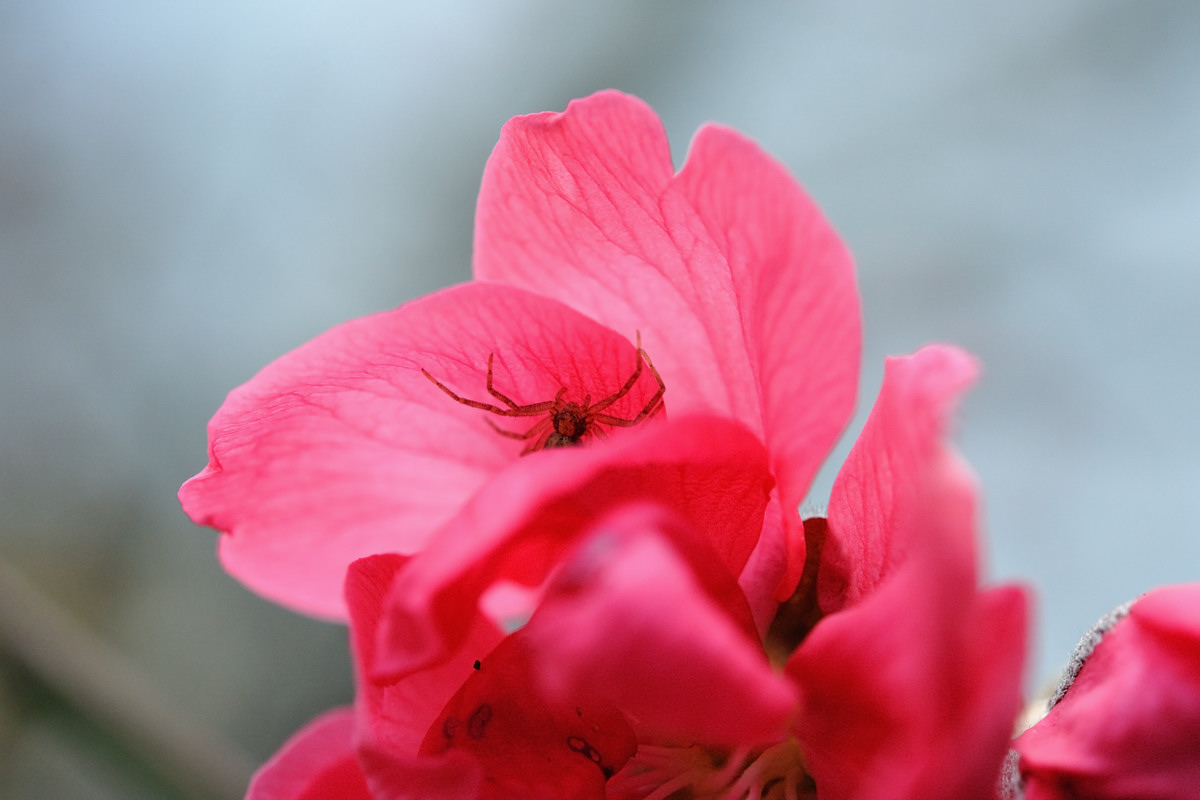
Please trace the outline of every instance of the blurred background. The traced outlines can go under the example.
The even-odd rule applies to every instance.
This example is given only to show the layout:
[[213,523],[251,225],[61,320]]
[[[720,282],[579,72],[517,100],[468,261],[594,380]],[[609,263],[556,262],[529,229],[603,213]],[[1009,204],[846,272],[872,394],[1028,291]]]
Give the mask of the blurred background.
[[[191,526],[174,499],[179,484],[206,464],[205,424],[229,391],[275,357],[334,325],[468,278],[474,202],[483,166],[504,120],[612,86],[640,95],[662,115],[680,164],[693,130],[707,119],[728,123],[757,139],[804,181],[857,255],[865,318],[862,412],[879,388],[883,356],[944,339],[978,353],[987,371],[962,413],[960,443],[985,485],[990,576],[1031,582],[1040,601],[1030,689],[1049,679],[1090,624],[1111,607],[1158,584],[1200,579],[1200,435],[1196,426],[1200,277],[1200,3],[1097,0],[963,4],[954,1],[568,4],[533,0],[439,4],[275,2],[155,2],[0,1],[0,757],[0,796],[7,798],[239,798],[249,771],[313,714],[352,698],[344,628],[298,617],[254,597],[218,568],[214,532]],[[812,496],[823,504],[834,473],[827,469]]]

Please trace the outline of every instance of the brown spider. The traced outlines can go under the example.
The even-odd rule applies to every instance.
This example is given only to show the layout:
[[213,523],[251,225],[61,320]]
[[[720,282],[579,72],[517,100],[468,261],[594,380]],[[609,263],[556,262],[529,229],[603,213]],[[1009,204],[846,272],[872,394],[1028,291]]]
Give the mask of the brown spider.
[[[489,354],[486,384],[488,393],[503,403],[505,407],[461,397],[422,368],[422,374],[456,402],[498,415],[512,417],[547,415],[527,431],[517,432],[502,429],[490,420],[486,420],[497,433],[513,439],[533,441],[522,451],[522,455],[538,450],[579,445],[584,434],[603,435],[601,429],[593,427],[596,423],[617,427],[631,427],[661,410],[665,384],[642,346],[639,332],[637,338],[638,361],[635,370],[619,390],[594,404],[590,403],[590,395],[586,395],[581,403],[563,400],[567,387],[560,388],[554,399],[521,406],[493,387],[493,367],[494,353]],[[658,391],[631,420],[600,413],[630,392],[642,373],[643,365],[647,366],[658,384]]]

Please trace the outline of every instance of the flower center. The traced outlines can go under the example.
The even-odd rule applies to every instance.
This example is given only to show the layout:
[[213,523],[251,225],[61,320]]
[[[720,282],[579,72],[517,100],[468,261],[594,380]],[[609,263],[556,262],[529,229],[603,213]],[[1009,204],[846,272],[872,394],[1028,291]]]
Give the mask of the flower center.
[[821,554],[828,531],[827,519],[821,517],[809,517],[802,522],[807,551],[802,576],[792,596],[780,605],[768,631],[764,645],[769,658],[779,669],[783,669],[791,655],[823,616],[818,600],[818,568],[821,561]]
[[620,773],[611,779],[608,786],[609,796],[642,800],[816,800],[816,787],[806,770],[800,748],[793,738],[762,749],[740,748],[731,753],[723,754],[700,746],[680,747],[642,745]]

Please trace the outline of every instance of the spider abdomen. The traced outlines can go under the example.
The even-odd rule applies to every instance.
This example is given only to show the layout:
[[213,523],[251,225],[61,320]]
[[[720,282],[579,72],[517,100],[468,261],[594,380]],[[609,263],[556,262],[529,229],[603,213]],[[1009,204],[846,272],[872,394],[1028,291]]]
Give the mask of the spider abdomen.
[[555,432],[547,436],[541,448],[548,449],[579,446],[582,443],[578,437],[570,437],[560,433]]

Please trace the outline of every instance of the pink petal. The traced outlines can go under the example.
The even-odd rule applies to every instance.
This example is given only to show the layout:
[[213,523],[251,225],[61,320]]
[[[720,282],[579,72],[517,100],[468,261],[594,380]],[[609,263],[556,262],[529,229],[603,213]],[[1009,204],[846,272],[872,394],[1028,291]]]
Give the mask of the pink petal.
[[482,775],[480,800],[506,800],[513,797],[528,800],[603,800],[606,779],[621,769],[636,750],[637,742],[626,720],[611,707],[578,697],[557,702],[543,694],[532,677],[534,668],[524,630],[510,636],[485,658],[446,706],[440,718],[431,727],[422,747],[421,756],[432,758],[461,752],[472,756]]
[[[853,411],[861,334],[858,303],[850,256],[816,207],[784,169],[749,140],[713,125],[698,132],[684,169],[674,177],[665,133],[653,111],[638,99],[610,91],[572,102],[564,113],[521,116],[507,124],[485,172],[476,222],[475,271],[479,278],[500,280],[550,295],[619,330],[637,328],[672,392],[673,410],[708,409],[737,417],[766,439],[780,484],[783,512],[793,539],[799,532],[795,511],[814,473]],[[787,569],[790,582],[798,578],[802,560]],[[791,548],[802,556],[802,539]]]
[[689,538],[674,530],[684,524],[655,505],[635,505],[596,520],[586,539],[564,563],[543,602],[522,632],[534,652],[535,671],[549,695],[567,703],[610,704],[635,721],[639,741],[695,742],[732,747],[781,741],[797,702],[793,688],[770,666],[758,637],[733,622],[720,598],[739,592],[730,575],[705,577],[692,567],[713,560],[702,551],[701,542],[691,542],[686,551],[675,549]]
[[761,638],[765,636],[780,606],[779,594],[798,580],[792,576],[795,563],[803,566],[806,555],[804,538],[791,532],[780,509],[779,491],[772,491],[764,517],[761,535],[738,580],[749,605]]
[[674,178],[669,148],[662,126],[651,109],[635,98],[610,91],[572,102],[563,114],[546,113],[514,118],[506,125],[485,170],[477,211],[474,263],[476,278],[501,281],[551,296],[616,329],[637,328],[672,392],[673,409],[714,411],[736,417],[762,435],[754,369],[747,357],[730,270],[703,229],[703,223],[677,190],[671,190],[670,208],[663,201]]
[[1028,599],[1020,588],[1008,587],[981,594],[976,591],[975,489],[968,471],[942,441],[949,413],[973,369],[970,360],[953,350],[935,348],[890,363],[882,394],[865,432],[838,480],[830,510],[826,553],[836,532],[865,563],[860,572],[843,561],[855,601],[821,620],[787,663],[804,696],[797,733],[823,799],[886,800],[991,797],[1020,700]]
[[477,760],[467,753],[452,751],[441,756],[399,757],[364,748],[359,757],[364,767],[374,800],[481,800],[483,787],[483,775]]
[[[826,618],[814,630],[787,666],[806,699],[797,732],[823,800],[926,800],[992,797],[1020,701],[1027,622],[1027,597],[1021,589],[1006,586],[969,600],[928,591],[942,577],[933,570],[904,569],[896,579],[860,605]],[[933,602],[921,602],[922,596],[933,595]]]
[[[922,477],[940,456],[958,399],[977,374],[976,364],[969,355],[949,346],[929,346],[908,357],[888,359],[879,397],[860,436],[837,477],[831,495],[828,515],[830,535],[823,550],[819,582],[819,603],[826,614],[864,598],[903,561],[914,538],[922,534],[913,520],[929,512],[921,506],[926,489]],[[965,535],[957,543],[969,549],[973,560],[975,547],[972,535]]]
[[[697,133],[677,183],[725,261],[737,303],[737,317],[744,339],[743,350],[717,354],[718,359],[745,359],[757,379],[760,410],[773,472],[778,482],[784,518],[795,552],[777,598],[786,597],[794,587],[803,564],[803,538],[796,513],[819,466],[849,420],[856,400],[861,337],[859,304],[851,257],[814,203],[781,165],[762,152],[753,142],[728,129],[709,125]],[[714,342],[725,337],[715,314],[707,314],[709,335]],[[726,371],[725,382],[741,379]]]
[[[372,679],[376,658],[376,643],[384,609],[384,600],[394,577],[409,558],[390,554],[366,558],[352,564],[347,575],[346,592],[357,678],[356,706],[359,716],[361,744],[375,756],[363,762],[377,767],[384,756],[398,764],[416,756],[422,741],[448,701],[472,675],[474,662],[490,653],[502,638],[502,633],[477,613],[468,624],[457,651],[437,666],[394,680],[379,681]],[[417,767],[428,772],[428,765]]]
[[[358,675],[360,758],[373,791],[379,798],[500,798],[515,792],[522,797],[592,797],[604,780],[604,768],[615,773],[637,746],[626,722],[617,712],[593,705],[585,714],[579,703],[550,704],[531,687],[527,647],[502,636],[478,614],[462,645],[441,664],[391,681],[372,681],[367,673],[375,657],[375,643],[384,591],[406,558],[384,554],[353,563],[348,576],[347,589]],[[469,736],[473,715],[484,703],[489,707],[475,737]],[[587,739],[588,747],[571,748],[570,742]],[[603,752],[603,766],[592,757]]]
[[[742,426],[720,418],[692,417],[635,430],[607,447],[571,452],[548,452],[522,461],[490,482],[397,577],[381,629],[376,677],[397,676],[437,661],[456,648],[466,626],[477,612],[480,596],[498,581],[509,581],[538,587],[597,518],[617,506],[642,499],[665,506],[698,531],[715,557],[711,568],[724,570],[730,578],[740,573],[759,536],[770,483],[760,442]],[[727,612],[749,631],[755,631],[745,600]]]
[[1109,798],[1194,798],[1200,783],[1200,759],[1196,755],[1200,737],[1200,583],[1157,589],[1136,602],[1127,616],[1102,637],[1063,697],[1044,718],[1015,741],[1029,798],[1065,800],[1072,797]]
[[[552,400],[561,387],[567,387],[566,400],[601,399],[615,392],[634,371],[638,356],[630,341],[556,302],[512,288],[478,283],[450,288],[388,312],[346,323],[273,363],[232,394],[210,424],[210,465],[179,491],[184,508],[196,522],[224,530],[219,553],[227,569],[261,594],[302,611],[328,617],[344,616],[341,588],[346,566],[356,558],[380,552],[414,553],[420,549],[432,531],[449,519],[487,478],[515,461],[526,443],[498,435],[488,422],[513,431],[527,430],[547,415],[508,418],[455,402],[422,373],[422,368],[463,397],[497,403],[486,391],[488,358],[495,354],[494,386],[519,404]],[[633,418],[658,387],[646,370],[636,386],[605,413]]]
[[373,800],[356,758],[353,744],[354,716],[352,709],[336,709],[318,717],[287,741],[278,753],[254,775],[247,793],[247,800]]
[[418,755],[421,743],[447,703],[472,673],[472,659],[490,652],[501,639],[501,634],[480,618],[466,636],[458,658],[449,658],[438,667],[392,682],[373,682],[370,677],[384,596],[397,571],[409,560],[403,556],[387,554],[362,559],[351,564],[347,574],[346,593],[356,670],[356,707],[360,763],[376,800],[459,800],[478,796],[483,778],[478,762],[466,753],[448,753],[439,757]]

